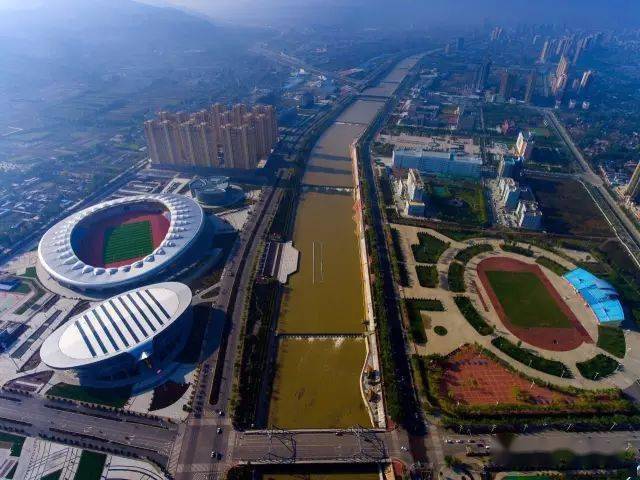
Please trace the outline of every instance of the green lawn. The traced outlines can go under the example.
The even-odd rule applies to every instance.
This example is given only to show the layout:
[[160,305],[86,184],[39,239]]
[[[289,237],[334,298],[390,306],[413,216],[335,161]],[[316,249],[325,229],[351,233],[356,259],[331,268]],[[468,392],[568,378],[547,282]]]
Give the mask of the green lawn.
[[109,229],[105,232],[103,256],[105,265],[130,259],[145,256],[149,254],[153,251],[153,241],[152,230],[150,222],[146,220],[144,221],[125,224]]
[[523,327],[545,327],[568,328],[572,327],[571,322],[558,306],[539,278],[534,273],[528,272],[486,271],[487,277],[491,286],[511,323],[516,326]]
[[518,254],[529,257],[533,257],[534,253],[531,249],[530,245],[526,248],[519,245],[508,243],[504,243],[499,245],[502,250]]
[[27,294],[31,292],[31,288],[28,282],[22,281],[21,281],[19,285],[12,291],[15,293],[23,294]]
[[122,408],[130,398],[131,394],[131,387],[125,387],[106,389],[74,385],[63,383],[58,383],[50,388],[45,394],[80,401]]
[[45,295],[45,291],[40,287],[38,282],[35,281],[31,284],[34,291],[30,298],[14,311],[15,314],[20,315],[24,314],[27,310],[31,308],[35,305],[37,301]]
[[430,178],[425,180],[425,187],[427,198],[427,207],[434,216],[446,221],[452,221],[468,225],[483,226],[487,224],[489,220],[483,187],[481,183],[476,181],[459,179]]
[[18,457],[20,456],[25,439],[25,437],[17,435],[9,434],[11,433],[0,432],[0,444],[5,442],[11,444],[10,448],[12,456]]
[[106,454],[94,452],[91,451],[83,450],[81,454],[80,461],[73,480],[99,480],[106,460]]
[[21,276],[25,277],[32,278],[37,278],[36,267],[27,267],[24,274]]
[[626,343],[623,330],[619,329],[621,328],[600,325],[598,327],[598,337],[597,346],[611,354],[619,358],[624,358],[626,351]]
[[61,476],[62,472],[62,469],[55,471],[48,474],[42,477],[41,476],[41,480],[59,480]]

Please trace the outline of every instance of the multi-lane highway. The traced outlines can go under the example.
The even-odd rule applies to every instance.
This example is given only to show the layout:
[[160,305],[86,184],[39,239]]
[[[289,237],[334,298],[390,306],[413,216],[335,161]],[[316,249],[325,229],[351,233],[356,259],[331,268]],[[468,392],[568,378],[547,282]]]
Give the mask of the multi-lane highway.
[[202,413],[190,417],[179,442],[179,453],[175,451],[177,462],[169,465],[171,471],[175,474],[177,479],[188,479],[200,474],[214,475],[227,469],[232,461],[231,449],[234,442],[234,433],[226,411],[232,391],[235,359],[240,337],[244,304],[248,299],[248,291],[253,277],[252,272],[257,260],[258,246],[266,234],[271,221],[266,221],[275,214],[281,193],[277,186],[265,189],[228,262],[220,282],[220,292],[214,305],[213,322],[206,336],[220,338],[220,346],[204,361],[211,373],[204,376],[196,387],[204,398]]
[[147,457],[162,465],[165,464],[175,440],[178,428],[175,424],[164,420],[146,418],[131,414],[98,410],[66,402],[48,400],[41,397],[32,397],[3,392],[0,396],[0,429],[14,431],[30,436],[57,437],[65,440],[65,443],[75,443],[96,449],[101,449]]

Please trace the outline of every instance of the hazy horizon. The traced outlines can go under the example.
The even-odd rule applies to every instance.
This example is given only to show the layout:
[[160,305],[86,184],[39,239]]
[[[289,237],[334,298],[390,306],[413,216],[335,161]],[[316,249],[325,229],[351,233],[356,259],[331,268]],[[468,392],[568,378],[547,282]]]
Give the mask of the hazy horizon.
[[[385,0],[259,0],[137,0],[152,5],[177,7],[223,21],[232,21],[258,24],[271,22],[278,23],[288,20],[305,20],[310,23],[329,24],[352,23],[359,26],[414,27],[439,27],[482,24],[487,20],[494,22],[508,22],[512,25],[531,23],[573,24],[580,27],[601,28],[617,26],[640,27],[640,4],[631,0],[614,0],[606,2],[590,0],[570,0],[563,2],[543,0],[534,3],[524,0],[511,1],[505,9],[505,2],[497,0],[459,0],[454,3],[446,0],[396,0],[392,4]],[[619,11],[626,11],[624,16],[618,15]]]

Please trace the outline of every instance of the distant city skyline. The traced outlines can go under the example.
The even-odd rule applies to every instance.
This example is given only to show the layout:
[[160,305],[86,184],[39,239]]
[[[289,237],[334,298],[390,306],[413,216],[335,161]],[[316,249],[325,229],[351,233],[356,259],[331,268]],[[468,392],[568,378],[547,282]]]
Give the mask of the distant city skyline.
[[[451,8],[451,4],[445,0],[430,0],[419,2],[412,0],[399,0],[393,3],[382,0],[306,0],[302,1],[280,0],[263,0],[258,2],[249,0],[137,0],[152,5],[177,7],[209,16],[221,20],[274,23],[284,18],[305,17],[312,12],[315,18],[307,18],[312,23],[365,23],[396,27],[409,24],[437,27],[451,25],[480,25],[487,19],[493,22],[512,21],[531,23],[537,22],[560,24],[564,23],[594,28],[618,25],[632,26],[640,21],[640,5],[632,0],[592,1],[570,0],[560,3],[549,0],[543,0],[535,3],[522,0],[512,1],[506,9],[504,3],[496,0],[473,1],[463,0],[456,2],[456,8]],[[616,13],[622,10],[626,12],[623,17]],[[404,15],[411,10],[411,16]]]

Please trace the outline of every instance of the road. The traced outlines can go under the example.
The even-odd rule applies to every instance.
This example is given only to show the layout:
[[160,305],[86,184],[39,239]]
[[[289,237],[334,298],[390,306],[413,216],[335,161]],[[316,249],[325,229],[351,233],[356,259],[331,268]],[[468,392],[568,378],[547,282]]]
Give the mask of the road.
[[[402,318],[400,312],[400,296],[394,279],[390,256],[386,241],[385,225],[387,222],[383,215],[377,190],[374,169],[369,152],[370,137],[364,140],[360,152],[366,182],[372,187],[368,189],[369,198],[367,200],[371,213],[371,220],[375,234],[379,267],[382,278],[383,291],[385,307],[391,337],[390,342],[393,347],[392,353],[394,361],[396,384],[400,401],[404,412],[420,412],[419,406],[417,405],[412,383],[411,369],[407,354],[407,342],[402,325]],[[403,419],[403,427],[417,434],[423,433],[422,421],[412,417]],[[381,125],[386,114],[377,120]]]
[[638,267],[640,267],[640,233],[634,224],[627,216],[618,203],[611,195],[605,186],[602,179],[594,172],[577,147],[566,130],[553,111],[544,110],[551,126],[569,149],[583,171],[579,178],[608,222],[616,235]]
[[126,413],[102,411],[65,402],[47,400],[41,397],[30,397],[3,392],[0,396],[0,428],[4,430],[18,429],[21,433],[32,436],[62,437],[68,441],[76,441],[91,445],[95,449],[112,449],[124,453],[130,453],[150,458],[160,464],[165,464],[177,434],[178,427],[174,424],[163,420],[147,419]]
[[[253,277],[252,272],[257,259],[258,245],[266,235],[270,222],[265,220],[273,216],[277,208],[280,190],[276,186],[265,189],[239,240],[239,244],[232,253],[220,281],[220,292],[214,305],[212,331],[207,332],[208,337],[221,338],[220,348],[210,354],[204,363],[209,365],[211,373],[202,378],[197,388],[206,398],[213,397],[211,404],[205,399],[201,416],[190,415],[181,442],[181,449],[176,466],[170,464],[170,469],[175,471],[176,479],[187,479],[199,474],[211,474],[221,473],[229,467],[232,459],[230,451],[234,441],[234,434],[231,421],[226,414],[232,390],[235,358],[239,343],[245,303],[248,299],[248,292]],[[222,458],[218,460],[212,452],[221,454]],[[223,416],[219,416],[218,411],[226,412]]]
[[452,434],[445,438],[452,443],[443,443],[444,452],[448,455],[456,455],[464,452],[466,445],[471,444],[470,439],[474,444],[489,445],[491,454],[499,454],[504,452],[517,453],[532,453],[536,452],[549,453],[560,450],[571,451],[578,455],[600,454],[607,455],[616,455],[630,447],[637,450],[640,446],[640,433],[635,431],[622,431],[581,433],[558,431],[548,431],[539,433],[516,435],[509,439],[508,445],[504,445],[496,435],[480,435],[464,436]]
[[294,462],[299,463],[379,463],[388,461],[390,454],[387,450],[386,443],[389,433],[363,430],[321,431],[303,431],[291,432],[274,430],[266,432],[253,432],[237,433],[234,448],[234,460],[238,463],[265,464],[290,463]]

